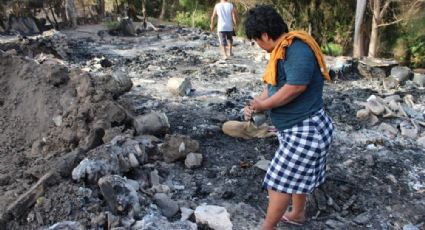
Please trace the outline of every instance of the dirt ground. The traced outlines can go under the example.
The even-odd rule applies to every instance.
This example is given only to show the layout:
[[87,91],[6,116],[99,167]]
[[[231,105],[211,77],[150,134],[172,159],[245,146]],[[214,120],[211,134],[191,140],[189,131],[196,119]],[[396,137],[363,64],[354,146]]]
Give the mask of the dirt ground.
[[[220,129],[225,120],[241,120],[241,111],[246,101],[262,90],[261,75],[267,62],[265,53],[249,41],[239,38],[235,39],[235,56],[223,61],[218,52],[216,36],[207,32],[167,25],[159,26],[159,31],[146,31],[136,37],[121,37],[107,35],[105,27],[91,24],[47,38],[19,39],[1,37],[0,54],[0,182],[0,214],[3,229],[46,229],[61,221],[75,221],[81,225],[72,229],[129,229],[132,224],[148,216],[161,216],[150,193],[142,189],[137,192],[142,211],[129,222],[122,213],[112,215],[108,203],[96,183],[73,180],[68,174],[57,177],[45,184],[41,192],[18,208],[12,205],[52,169],[62,171],[64,166],[73,168],[85,157],[99,157],[107,151],[116,134],[137,139],[130,117],[157,111],[166,113],[170,126],[168,133],[186,135],[199,142],[199,152],[204,156],[201,167],[189,170],[182,161],[167,163],[160,158],[154,147],[148,160],[138,168],[119,174],[138,181],[148,181],[149,173],[157,170],[162,185],[168,185],[170,197],[182,207],[195,208],[203,203],[225,207],[229,213],[234,229],[255,229],[261,224],[267,205],[267,193],[260,188],[265,172],[253,165],[263,159],[271,159],[278,146],[276,137],[248,140],[226,136]],[[325,108],[334,121],[336,129],[328,160],[327,182],[308,198],[308,220],[302,228],[280,224],[278,229],[425,229],[425,151],[416,138],[408,138],[399,133],[390,137],[378,129],[380,122],[387,122],[399,129],[400,118],[382,118],[373,126],[358,119],[355,114],[363,107],[357,102],[364,102],[372,95],[384,97],[390,95],[412,95],[423,120],[425,96],[423,88],[406,85],[390,93],[382,89],[382,78],[365,79],[354,69],[345,75],[326,84],[324,94]],[[191,82],[193,90],[189,96],[176,96],[165,87],[170,77],[187,77]],[[180,219],[180,212],[166,220],[168,225],[141,229],[165,229]],[[81,151],[72,163],[60,159],[75,150]],[[117,81],[117,76],[128,76],[132,82]],[[96,130],[103,130],[105,134],[99,139]],[[43,58],[39,53],[51,54],[55,57]],[[164,141],[164,135],[157,135],[159,144]],[[197,229],[210,229],[199,223]],[[193,229],[188,227],[169,227],[175,229]],[[115,216],[119,221],[110,220]],[[66,166],[57,162],[66,162]]]

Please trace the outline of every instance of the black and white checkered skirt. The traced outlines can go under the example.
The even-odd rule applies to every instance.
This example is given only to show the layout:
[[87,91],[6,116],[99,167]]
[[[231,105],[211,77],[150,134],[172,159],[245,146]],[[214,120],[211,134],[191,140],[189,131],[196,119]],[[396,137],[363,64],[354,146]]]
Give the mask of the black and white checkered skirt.
[[308,118],[290,128],[278,132],[278,137],[280,145],[273,158],[267,171],[263,184],[263,189],[271,189],[280,192],[291,194],[302,194],[311,193],[317,187],[325,181],[325,177],[327,153],[331,143],[332,139],[333,126],[332,121],[326,114],[322,108],[317,112]]

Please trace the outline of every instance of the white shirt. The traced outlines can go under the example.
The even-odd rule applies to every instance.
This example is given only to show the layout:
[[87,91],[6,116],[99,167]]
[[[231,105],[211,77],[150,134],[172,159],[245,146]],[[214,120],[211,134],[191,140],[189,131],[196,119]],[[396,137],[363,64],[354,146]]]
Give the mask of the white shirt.
[[233,31],[233,22],[232,18],[233,6],[230,2],[220,2],[215,5],[215,9],[217,13],[218,19],[217,30],[218,32],[223,31]]

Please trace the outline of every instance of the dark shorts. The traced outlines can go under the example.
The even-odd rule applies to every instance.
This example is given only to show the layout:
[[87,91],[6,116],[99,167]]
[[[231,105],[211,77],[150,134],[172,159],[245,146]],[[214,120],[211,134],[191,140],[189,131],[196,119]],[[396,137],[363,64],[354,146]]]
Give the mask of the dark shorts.
[[232,45],[233,41],[233,31],[222,31],[218,32],[218,33],[220,44],[220,45],[225,46],[227,46],[229,41],[229,44]]

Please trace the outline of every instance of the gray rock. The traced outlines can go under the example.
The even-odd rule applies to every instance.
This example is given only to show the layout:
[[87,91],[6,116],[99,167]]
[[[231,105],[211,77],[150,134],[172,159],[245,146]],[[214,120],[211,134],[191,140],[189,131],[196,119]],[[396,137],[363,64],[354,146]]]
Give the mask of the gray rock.
[[132,216],[137,215],[140,211],[140,207],[139,200],[137,192],[132,185],[128,183],[126,179],[121,177],[117,175],[111,175],[103,177],[99,180],[98,184],[102,193],[104,197],[114,214],[126,215],[127,214]]
[[331,77],[333,77],[336,79],[343,77],[344,77],[345,74],[348,74],[353,72],[354,61],[352,57],[344,56],[340,56],[333,58],[329,56],[326,56],[326,63],[328,64],[328,68],[331,75]]
[[173,216],[179,211],[179,207],[178,203],[167,196],[166,194],[162,193],[156,193],[154,196],[154,200],[161,210],[162,214],[166,217],[169,218]]
[[173,162],[179,159],[185,158],[187,154],[191,153],[192,152],[197,152],[199,149],[199,145],[198,141],[194,140],[187,136],[176,134],[172,135],[166,135],[164,142],[160,147],[160,151],[163,155],[164,156],[164,160],[168,163]]
[[413,77],[413,73],[410,68],[402,66],[396,66],[391,69],[391,76],[395,79],[401,84],[402,84],[408,80],[409,80]]
[[153,187],[154,186],[159,185],[160,183],[161,177],[159,175],[157,170],[153,170],[152,172],[151,170],[150,177],[150,181]]
[[254,166],[255,166],[260,169],[266,171],[267,171],[269,166],[270,162],[269,160],[261,160],[257,162]]
[[116,227],[120,225],[120,218],[109,212],[106,212],[107,216],[107,222],[108,226],[107,229],[110,229]]
[[106,216],[104,212],[100,213],[97,217],[96,215],[94,218],[91,218],[91,224],[94,226],[103,226],[105,225],[107,220]]
[[196,230],[198,229],[195,223],[193,223],[189,221],[181,221],[169,222],[165,217],[152,214],[147,214],[149,215],[144,216],[142,220],[138,221],[132,226],[131,225],[131,230],[169,230],[173,229],[184,230]]
[[418,230],[420,229],[416,226],[412,224],[408,224],[403,226],[403,230]]
[[201,224],[205,224],[209,227],[215,230],[230,230],[233,228],[233,224],[230,220],[230,216],[226,209],[223,207],[212,205],[202,205],[197,207],[194,213],[196,218],[196,222]]
[[421,74],[415,73],[413,78],[413,82],[420,87],[425,87],[425,74]]
[[366,107],[370,110],[373,114],[378,115],[382,114],[385,110],[385,108],[377,98],[377,97],[373,95],[367,99]]
[[363,121],[367,121],[369,118],[370,114],[370,110],[368,109],[362,109],[358,111],[357,110],[356,116],[359,120]]
[[169,123],[168,118],[165,113],[155,112],[155,111],[150,113],[136,117],[133,121],[133,126],[135,127],[137,134],[142,135],[144,134],[149,135],[163,135],[167,133],[170,127]]
[[132,169],[137,168],[142,164],[146,162],[148,157],[143,147],[140,146],[139,142],[131,139],[118,136],[113,139],[109,145],[103,145],[89,152],[89,156],[80,162],[72,171],[72,178],[77,181],[83,180],[89,183],[96,183],[99,178],[103,176],[108,175],[128,172]]
[[54,123],[57,127],[60,127],[62,125],[63,121],[63,117],[60,115],[56,116],[55,115],[52,119]]
[[366,212],[364,213],[363,213],[355,217],[353,221],[358,224],[364,225],[369,222],[370,218],[370,215]]
[[136,30],[133,23],[130,19],[124,19],[122,20],[121,21],[119,27],[120,32],[124,35],[129,36],[135,36],[136,34]]
[[169,90],[171,92],[176,95],[182,96],[189,95],[191,91],[192,87],[190,80],[187,78],[183,78],[173,77],[168,80],[167,87]]
[[186,156],[185,163],[186,167],[190,169],[196,168],[202,165],[203,155],[198,153],[190,153]]
[[383,122],[379,125],[378,130],[380,131],[385,135],[386,135],[391,138],[393,138],[397,136],[398,130],[389,124]]
[[57,223],[46,229],[44,230],[84,230],[86,229],[84,226],[77,222],[73,221],[65,221]]
[[193,213],[194,213],[194,210],[193,210],[189,208],[182,207],[180,208],[181,214],[181,219],[179,220],[183,221],[188,220]]
[[409,122],[405,121],[404,121],[400,123],[400,127],[401,133],[403,136],[408,137],[414,139],[418,136],[419,132],[419,130]]
[[385,90],[388,90],[397,88],[399,85],[400,84],[398,80],[392,76],[390,76],[386,78],[383,81],[383,86]]
[[325,223],[329,228],[336,229],[342,229],[345,225],[344,223],[336,220],[330,219],[331,220],[327,220]]
[[425,148],[425,136],[423,136],[418,139],[417,140],[417,144]]

